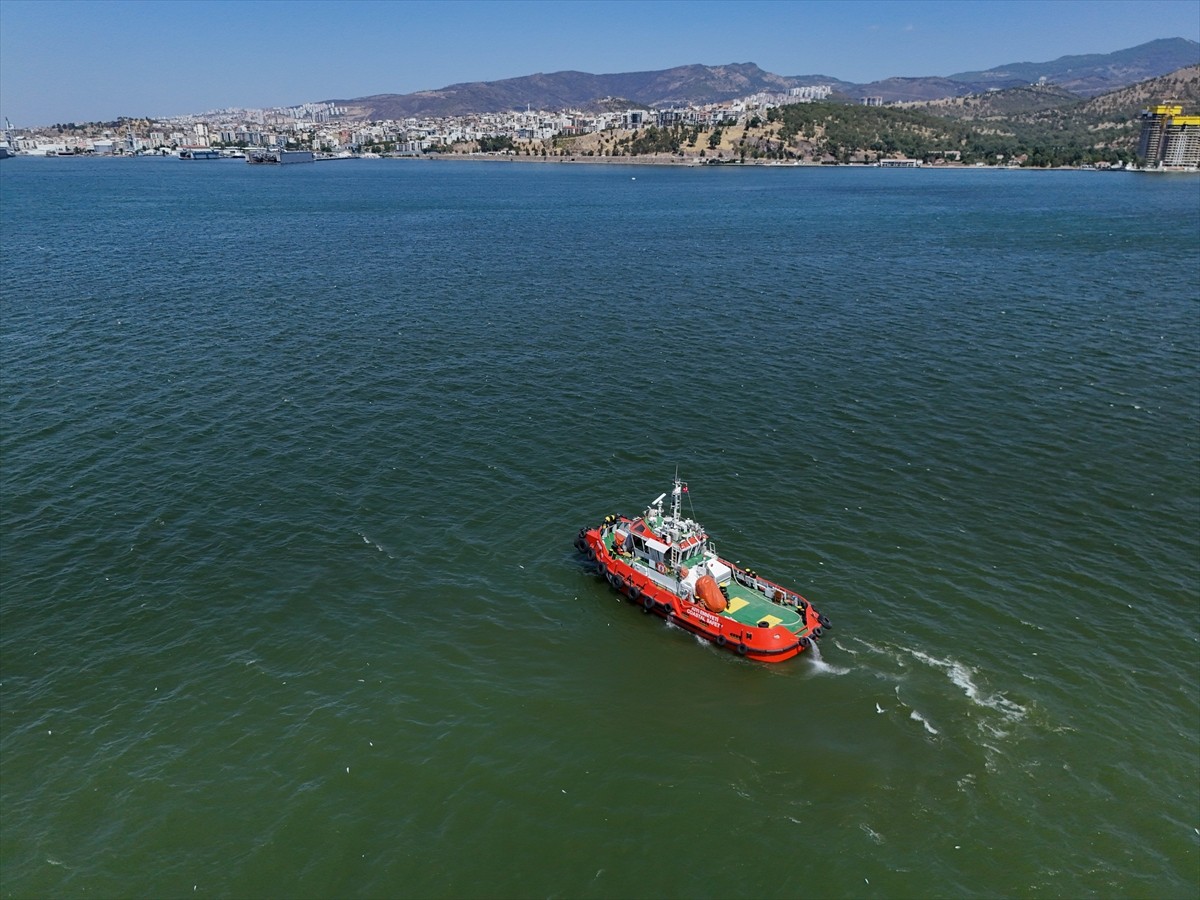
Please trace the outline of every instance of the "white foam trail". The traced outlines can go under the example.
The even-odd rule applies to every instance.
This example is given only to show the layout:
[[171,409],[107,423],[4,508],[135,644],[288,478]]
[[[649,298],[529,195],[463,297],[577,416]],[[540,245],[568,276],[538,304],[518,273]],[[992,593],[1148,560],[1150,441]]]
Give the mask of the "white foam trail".
[[887,651],[885,651],[881,648],[864,639],[859,638],[859,642],[869,650],[875,653],[882,655],[886,654]]
[[850,670],[846,668],[834,666],[827,663],[822,658],[817,641],[813,640],[806,654],[810,658],[812,667],[814,671],[821,674],[840,675],[847,674]]
[[[878,646],[868,641],[856,638],[856,641],[873,654],[893,661],[899,668],[904,669],[909,665],[907,658],[901,653],[895,650]],[[895,677],[892,673],[877,672],[876,674],[886,677]]]
[[920,722],[928,733],[932,735],[936,735],[940,732],[935,728],[918,712],[915,709],[910,711],[910,718],[915,721]]
[[954,660],[944,660],[935,658],[917,650],[910,650],[909,653],[918,660],[928,665],[945,671],[953,683],[963,690],[968,699],[980,706],[997,711],[1014,720],[1023,718],[1027,712],[1025,708],[1000,694],[984,695],[973,681],[974,670],[964,664]]
[[390,559],[395,559],[395,557],[391,554],[380,544],[370,539],[364,533],[358,533],[361,538],[362,538],[363,542],[373,547],[378,551],[383,553]]

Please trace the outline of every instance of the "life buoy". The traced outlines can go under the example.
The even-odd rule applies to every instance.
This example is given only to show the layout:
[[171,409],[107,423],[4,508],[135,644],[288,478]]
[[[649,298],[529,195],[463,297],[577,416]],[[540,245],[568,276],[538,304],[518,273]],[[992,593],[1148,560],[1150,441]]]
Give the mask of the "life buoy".
[[739,642],[736,649],[738,654],[743,656],[747,654],[748,649],[745,643]]
[[689,571],[686,566],[681,566],[679,569],[679,573],[680,577],[685,579],[688,577]]
[[656,564],[657,571],[661,574],[666,574],[666,566],[661,562]]

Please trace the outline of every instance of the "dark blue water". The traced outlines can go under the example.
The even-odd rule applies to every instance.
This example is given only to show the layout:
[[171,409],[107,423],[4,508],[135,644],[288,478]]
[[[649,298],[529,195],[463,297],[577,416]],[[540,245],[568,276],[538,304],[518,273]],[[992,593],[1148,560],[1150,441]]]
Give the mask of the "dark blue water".
[[[1200,181],[1111,173],[590,167],[375,161],[264,169],[228,161],[15,159],[0,163],[0,895],[21,896],[1195,896],[1200,879]],[[677,468],[720,551],[808,595],[835,623],[818,653],[775,668],[745,662],[626,608],[571,549],[576,530],[614,511],[636,513],[667,487]]]

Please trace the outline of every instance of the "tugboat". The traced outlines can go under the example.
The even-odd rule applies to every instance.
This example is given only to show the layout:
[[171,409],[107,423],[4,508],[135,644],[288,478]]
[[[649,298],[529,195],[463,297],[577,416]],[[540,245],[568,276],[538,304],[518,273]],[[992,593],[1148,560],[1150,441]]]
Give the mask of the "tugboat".
[[719,556],[701,524],[681,514],[681,498],[689,489],[676,475],[669,512],[663,510],[664,492],[637,518],[609,514],[599,526],[580,528],[574,546],[594,561],[598,571],[614,589],[642,608],[731,652],[764,663],[784,662],[811,647],[831,627],[829,620],[800,595]]

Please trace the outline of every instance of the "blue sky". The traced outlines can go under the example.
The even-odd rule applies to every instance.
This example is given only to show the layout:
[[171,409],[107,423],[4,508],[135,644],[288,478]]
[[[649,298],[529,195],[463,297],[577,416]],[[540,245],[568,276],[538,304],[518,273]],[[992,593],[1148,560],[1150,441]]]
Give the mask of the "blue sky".
[[823,74],[858,83],[891,76],[944,75],[1020,61],[1047,61],[1063,55],[1114,51],[1166,36],[1200,40],[1200,0],[1008,0],[805,2],[738,0],[667,2],[563,0],[556,2],[421,2],[282,0],[1,0],[0,5],[0,114],[19,126],[114,119],[119,116],[166,116],[234,106],[257,107],[436,88],[457,82],[489,80],[570,69],[598,73],[652,70],[693,63],[753,62],[780,75]]

